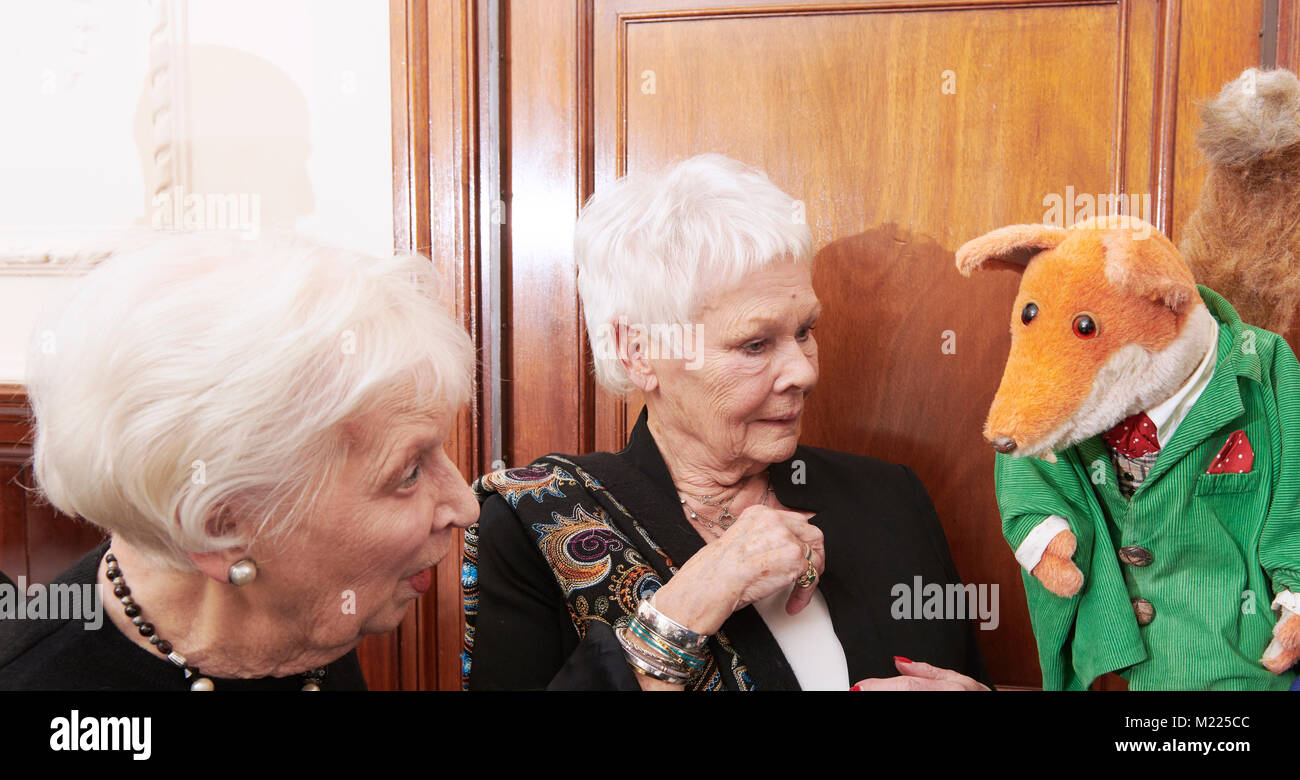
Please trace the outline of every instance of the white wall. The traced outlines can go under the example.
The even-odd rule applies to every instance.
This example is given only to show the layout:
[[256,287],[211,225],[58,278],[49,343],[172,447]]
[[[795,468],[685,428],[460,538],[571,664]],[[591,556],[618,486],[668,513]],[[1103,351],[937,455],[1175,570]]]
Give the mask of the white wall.
[[[174,0],[162,4],[173,16],[170,32],[185,48],[168,72],[183,86],[177,116],[183,131],[176,157],[188,161],[179,185],[166,191],[196,202],[242,203],[242,209],[223,211],[229,224],[202,223],[203,208],[192,209],[190,227],[244,228],[245,235],[284,228],[377,255],[392,251],[392,184],[389,73],[388,4],[377,0]],[[71,0],[0,0],[0,263],[47,250],[59,256],[112,246],[122,238],[170,226],[170,216],[185,217],[185,208],[166,209],[153,199],[159,180],[152,95],[145,85],[150,72],[150,33],[158,25],[158,7],[141,0],[90,3]],[[25,343],[39,303],[66,282],[58,276],[0,271],[0,383],[22,380]]]

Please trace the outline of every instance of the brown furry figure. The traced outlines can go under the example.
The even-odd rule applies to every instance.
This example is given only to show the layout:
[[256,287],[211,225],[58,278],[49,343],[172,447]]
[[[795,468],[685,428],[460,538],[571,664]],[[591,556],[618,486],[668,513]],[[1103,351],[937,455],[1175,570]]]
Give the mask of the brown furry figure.
[[1217,98],[1203,106],[1197,142],[1210,165],[1198,206],[1185,225],[1180,249],[1198,282],[1222,294],[1246,322],[1283,335],[1290,329],[1300,306],[1300,80],[1288,70],[1259,70],[1252,68],[1224,87]]

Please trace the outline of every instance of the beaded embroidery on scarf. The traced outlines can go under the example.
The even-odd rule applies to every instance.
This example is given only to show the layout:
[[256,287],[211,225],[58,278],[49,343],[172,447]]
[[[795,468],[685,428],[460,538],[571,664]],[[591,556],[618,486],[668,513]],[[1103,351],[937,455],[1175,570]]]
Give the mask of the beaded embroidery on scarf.
[[[481,502],[498,493],[510,504],[546,559],[565,597],[571,621],[580,639],[585,636],[588,622],[597,620],[617,629],[627,624],[634,615],[638,602],[654,593],[663,583],[656,571],[610,519],[609,512],[618,512],[674,574],[677,568],[641,525],[597,479],[572,460],[549,455],[528,467],[491,472],[474,481],[473,490]],[[748,671],[724,635],[719,631],[705,648],[705,665],[688,683],[689,690],[724,690],[723,669],[739,690],[751,690],[755,687]],[[466,530],[462,575],[466,627],[462,655],[462,687],[468,689],[478,603],[478,524]]]

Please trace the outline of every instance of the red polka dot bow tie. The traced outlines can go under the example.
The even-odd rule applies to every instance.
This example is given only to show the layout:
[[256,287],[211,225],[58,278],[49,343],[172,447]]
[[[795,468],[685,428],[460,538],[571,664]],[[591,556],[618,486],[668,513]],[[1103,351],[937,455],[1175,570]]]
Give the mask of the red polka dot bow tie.
[[1211,474],[1230,473],[1248,473],[1252,470],[1254,457],[1253,450],[1244,430],[1238,430],[1230,435],[1227,441],[1213,460],[1207,472]]
[[1151,453],[1158,452],[1161,448],[1157,438],[1157,429],[1146,413],[1140,412],[1125,419],[1103,435],[1103,439],[1109,447],[1125,458],[1135,459]]

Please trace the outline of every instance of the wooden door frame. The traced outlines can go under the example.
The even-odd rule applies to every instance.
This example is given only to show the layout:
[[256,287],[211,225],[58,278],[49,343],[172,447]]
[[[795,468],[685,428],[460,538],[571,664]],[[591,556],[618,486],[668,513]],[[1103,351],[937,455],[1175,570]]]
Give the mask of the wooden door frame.
[[[499,305],[484,293],[485,267],[480,261],[484,234],[493,230],[483,199],[491,193],[483,185],[480,137],[485,94],[483,53],[496,50],[485,37],[492,28],[485,15],[493,3],[476,0],[390,0],[394,248],[430,257],[446,304],[473,338],[479,352],[494,338],[492,325],[500,320]],[[455,545],[437,569],[434,585],[393,634],[366,639],[362,662],[372,689],[459,690],[463,615],[460,572],[461,534],[457,531]],[[460,412],[446,448],[468,481],[487,469],[495,442],[485,411],[495,407],[497,383],[476,360],[475,389],[468,408]]]

